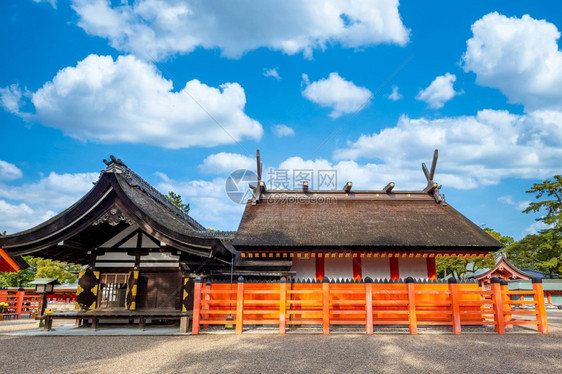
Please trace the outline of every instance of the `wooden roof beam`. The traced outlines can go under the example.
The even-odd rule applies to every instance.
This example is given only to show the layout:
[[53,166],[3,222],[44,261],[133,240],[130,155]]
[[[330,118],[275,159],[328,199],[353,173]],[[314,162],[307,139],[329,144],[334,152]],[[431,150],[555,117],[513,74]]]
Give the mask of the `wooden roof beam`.
[[383,189],[384,192],[386,193],[390,193],[394,187],[395,185],[395,183],[393,182],[391,182],[387,184]]
[[352,186],[352,182],[350,181],[346,183],[343,189],[343,190],[345,193],[349,193],[351,190]]

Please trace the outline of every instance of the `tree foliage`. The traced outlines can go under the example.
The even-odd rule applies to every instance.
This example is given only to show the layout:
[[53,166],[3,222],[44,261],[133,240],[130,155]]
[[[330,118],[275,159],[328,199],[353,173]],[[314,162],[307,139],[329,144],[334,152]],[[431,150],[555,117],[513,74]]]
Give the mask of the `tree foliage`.
[[516,266],[523,269],[527,268],[547,273],[551,277],[556,274],[562,277],[562,236],[559,230],[546,230],[538,234],[528,235],[518,242],[509,247],[508,252],[508,259]]
[[536,234],[528,235],[518,242],[508,248],[508,259],[513,262],[515,266],[522,268],[527,268],[543,272],[548,274],[552,277],[554,274],[562,276],[562,179],[561,175],[555,175],[553,181],[549,180],[533,185],[531,189],[525,192],[536,194],[536,198],[542,200],[535,202],[531,202],[527,208],[523,211],[524,213],[537,212],[544,212],[544,215],[536,219],[546,224],[548,228]]
[[187,204],[183,203],[181,195],[177,194],[172,191],[170,191],[165,197],[172,203],[182,210],[184,213],[188,214],[190,210],[190,205],[188,202]]
[[29,286],[29,283],[36,278],[56,278],[62,283],[70,284],[75,282],[77,279],[78,273],[82,268],[84,266],[30,256],[24,256],[24,260],[30,265],[29,268],[21,270],[16,273],[0,273],[0,286],[5,287],[22,287]]
[[[441,257],[436,259],[437,277],[442,278],[448,275],[452,275],[453,277],[461,279],[466,278],[469,271],[473,273],[483,269],[492,268],[495,264],[496,259],[495,256],[490,256],[486,257],[482,257],[474,259],[470,258],[450,257]],[[514,239],[508,236],[504,236],[493,230],[486,227],[482,229],[505,246],[498,252],[503,252],[506,247],[511,245],[514,243]]]
[[524,213],[546,211],[545,215],[537,219],[537,221],[541,221],[555,229],[560,230],[562,229],[562,175],[554,175],[554,181],[547,180],[538,184],[534,184],[532,188],[525,192],[536,194],[536,198],[540,199],[545,195],[553,198],[530,203],[528,207],[523,211]]

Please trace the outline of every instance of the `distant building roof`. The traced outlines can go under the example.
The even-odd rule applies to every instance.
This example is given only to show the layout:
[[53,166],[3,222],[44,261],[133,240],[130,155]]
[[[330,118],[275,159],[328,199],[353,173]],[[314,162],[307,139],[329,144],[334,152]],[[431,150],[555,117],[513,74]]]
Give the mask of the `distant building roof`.
[[482,269],[482,271],[474,274],[470,277],[480,281],[490,280],[493,277],[497,277],[502,279],[509,280],[521,279],[526,280],[533,278],[533,275],[527,273],[519,269],[509,262],[503,253],[498,259],[495,265],[492,269]]

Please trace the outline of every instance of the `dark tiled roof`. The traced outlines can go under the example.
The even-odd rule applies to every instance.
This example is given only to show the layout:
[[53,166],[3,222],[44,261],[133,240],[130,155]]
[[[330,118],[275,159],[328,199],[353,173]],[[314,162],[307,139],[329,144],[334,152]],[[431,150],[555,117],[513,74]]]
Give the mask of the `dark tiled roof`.
[[209,231],[202,225],[171,202],[162,194],[137,174],[123,165],[123,171],[120,173],[116,173],[116,177],[121,187],[131,201],[141,210],[151,218],[163,226],[182,234],[199,237],[208,238],[232,239],[235,232],[227,231]]
[[238,249],[293,248],[312,249],[332,248],[337,247],[346,248],[411,249],[468,250],[481,251],[498,250],[502,245],[445,202],[439,203],[428,193],[420,192],[398,192],[388,193],[373,191],[361,191],[348,194],[342,193],[322,194],[290,192],[279,196],[269,191],[262,195],[258,203],[248,202],[233,244]]

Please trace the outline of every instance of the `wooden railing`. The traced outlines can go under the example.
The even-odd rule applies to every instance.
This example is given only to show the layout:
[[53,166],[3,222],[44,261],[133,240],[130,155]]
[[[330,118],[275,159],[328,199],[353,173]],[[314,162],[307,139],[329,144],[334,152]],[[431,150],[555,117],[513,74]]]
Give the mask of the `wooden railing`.
[[24,290],[13,291],[11,290],[4,290],[0,289],[0,302],[4,302],[8,303],[8,307],[6,307],[4,313],[0,313],[0,314],[10,316],[17,318],[21,318],[22,315],[27,315],[32,316],[34,313],[37,314],[39,309],[41,295],[26,295]]
[[[542,334],[548,331],[541,279],[534,279],[533,291],[508,291],[506,282],[493,278],[490,290],[484,290],[476,283],[460,283],[451,278],[448,283],[435,281],[417,282],[411,277],[402,282],[382,281],[374,282],[368,278],[362,281],[337,282],[326,279],[322,281],[288,282],[283,278],[276,282],[245,282],[241,276],[236,283],[203,282],[197,277],[194,289],[193,334],[199,334],[201,327],[206,328],[210,325],[236,326],[236,334],[242,334],[245,325],[279,325],[279,334],[284,334],[288,326],[321,325],[324,334],[329,334],[332,325],[363,325],[367,334],[373,334],[375,325],[407,325],[411,334],[416,334],[419,325],[441,325],[450,326],[455,334],[460,334],[462,325],[494,325],[495,331],[501,334],[505,333],[505,328],[520,324],[534,324]],[[532,301],[512,301],[509,296],[523,293],[534,296]],[[516,310],[513,305],[534,305],[533,310]],[[521,318],[521,315],[530,316],[534,319]]]

